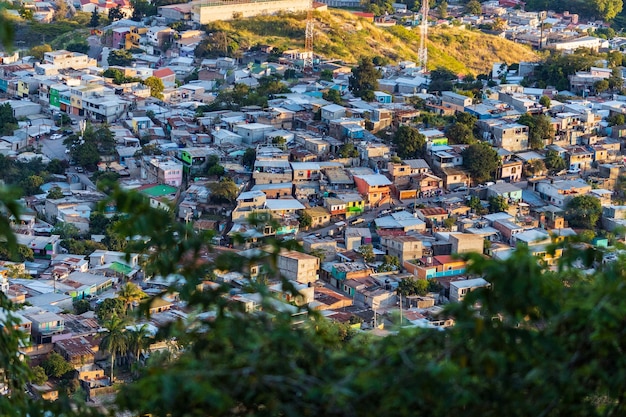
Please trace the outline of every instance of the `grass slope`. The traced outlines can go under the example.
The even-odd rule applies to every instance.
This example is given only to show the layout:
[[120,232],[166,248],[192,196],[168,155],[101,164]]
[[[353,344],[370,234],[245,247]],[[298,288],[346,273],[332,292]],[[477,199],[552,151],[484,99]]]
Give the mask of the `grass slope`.
[[[333,10],[328,12],[314,13],[315,23],[314,51],[328,58],[341,59],[349,63],[355,63],[362,56],[385,56],[395,62],[403,60],[417,61],[417,52],[419,48],[419,32],[400,26],[380,28],[345,11]],[[470,31],[452,27],[432,28],[429,34],[428,46],[429,52],[429,68],[433,69],[439,66],[443,66],[459,73],[482,73],[490,71],[493,62],[503,62],[536,61],[540,57],[526,46],[476,31]],[[211,30],[220,30],[226,32],[241,45],[255,45],[268,44],[287,49],[302,49],[304,45],[305,14],[282,14],[274,16],[262,16],[231,21],[217,22],[210,25]]]

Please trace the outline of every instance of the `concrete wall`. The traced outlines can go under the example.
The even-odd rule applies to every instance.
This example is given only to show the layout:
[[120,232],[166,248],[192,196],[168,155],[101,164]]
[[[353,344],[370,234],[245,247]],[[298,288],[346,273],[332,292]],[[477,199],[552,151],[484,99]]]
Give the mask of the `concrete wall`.
[[243,18],[266,14],[273,14],[280,11],[293,12],[305,11],[311,8],[312,0],[280,0],[278,1],[250,2],[250,3],[233,4],[214,6],[206,6],[198,5],[193,8],[193,20],[202,24],[206,24],[213,21],[222,20],[230,20],[238,16]]

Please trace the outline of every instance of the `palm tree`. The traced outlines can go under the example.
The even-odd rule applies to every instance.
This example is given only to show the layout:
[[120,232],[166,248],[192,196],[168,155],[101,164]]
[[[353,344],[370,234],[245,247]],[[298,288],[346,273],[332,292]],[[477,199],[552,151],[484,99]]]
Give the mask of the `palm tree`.
[[125,325],[125,321],[115,314],[103,324],[106,330],[104,333],[100,342],[100,348],[110,353],[111,357],[111,368],[110,372],[111,376],[111,384],[114,380],[114,366],[117,354],[124,355],[128,349],[128,342]]
[[128,311],[128,306],[132,306],[136,302],[147,296],[135,283],[129,282],[120,287],[120,289],[117,294],[117,297],[121,299],[125,304]]
[[140,326],[135,326],[133,330],[128,331],[127,335],[129,352],[134,356],[134,360],[138,361],[141,354],[149,345],[150,341],[149,339],[150,333],[148,329],[147,324],[143,324]]

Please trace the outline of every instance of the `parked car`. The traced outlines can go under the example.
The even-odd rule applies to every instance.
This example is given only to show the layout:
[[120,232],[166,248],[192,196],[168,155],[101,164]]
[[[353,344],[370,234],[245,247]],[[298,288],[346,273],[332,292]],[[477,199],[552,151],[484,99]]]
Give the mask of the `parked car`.
[[79,173],[84,173],[84,168],[79,166],[75,168],[76,172]]
[[71,129],[66,129],[61,132],[61,133],[65,135],[70,135],[74,133]]
[[51,140],[58,140],[62,138],[63,136],[62,134],[56,133],[57,134],[52,134],[50,137]]

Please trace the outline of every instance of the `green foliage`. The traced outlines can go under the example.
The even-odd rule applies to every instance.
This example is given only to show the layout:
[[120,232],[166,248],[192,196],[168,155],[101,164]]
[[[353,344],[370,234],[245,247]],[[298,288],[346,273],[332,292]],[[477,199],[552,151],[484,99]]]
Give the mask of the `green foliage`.
[[329,82],[333,80],[334,74],[333,76],[333,71],[326,69],[325,69],[321,71],[319,80],[329,81]]
[[13,114],[13,110],[9,103],[5,103],[0,106],[0,132],[4,135],[12,135],[14,130],[17,128],[17,120]]
[[491,214],[492,213],[505,212],[507,211],[509,207],[508,202],[506,198],[502,196],[492,196],[489,200],[489,205]]
[[100,323],[104,323],[108,321],[113,317],[123,317],[126,312],[126,306],[124,302],[119,298],[105,298],[96,308],[96,315]]
[[553,172],[558,172],[566,168],[566,161],[561,157],[557,151],[552,150],[548,150],[546,153],[544,162],[546,167]]
[[534,159],[527,162],[524,167],[525,176],[531,177],[543,174],[547,169],[545,164],[543,160],[539,159]]
[[143,81],[143,83],[146,86],[150,88],[150,94],[151,96],[161,100],[163,99],[163,95],[164,87],[163,81],[159,78],[152,76]]
[[584,48],[580,48],[571,54],[563,54],[556,52],[549,55],[546,59],[535,71],[535,76],[539,87],[549,85],[554,86],[559,90],[565,90],[569,89],[569,81],[568,76],[572,75],[578,71],[588,70],[591,66],[595,66],[602,58],[595,52]]
[[211,192],[210,197],[211,201],[218,203],[226,203],[230,204],[235,202],[239,192],[238,188],[234,181],[229,177],[224,177],[219,182],[210,184],[208,187]]
[[482,183],[493,178],[500,163],[499,157],[496,150],[484,142],[479,142],[471,145],[462,152],[464,166],[468,169],[473,181],[476,183]]
[[481,5],[479,1],[477,0],[471,0],[465,5],[465,9],[466,13],[473,15],[479,16],[482,14]]
[[448,91],[453,90],[453,83],[458,79],[457,74],[450,70],[443,67],[439,67],[431,71],[431,81],[428,87],[429,92],[439,91]]
[[342,145],[342,146],[339,150],[338,154],[340,158],[358,158],[359,156],[359,152],[357,148],[355,147],[353,143],[349,142]]
[[594,83],[593,87],[597,94],[598,93],[602,93],[609,89],[609,81],[604,79],[603,80],[599,80]]
[[140,287],[130,281],[121,286],[117,294],[117,298],[121,300],[124,304],[127,309],[137,302],[145,298],[146,298],[146,294],[142,291]]
[[533,116],[528,113],[524,113],[518,120],[518,123],[525,125],[529,127],[529,142],[530,148],[536,150],[543,149],[545,145],[545,141],[553,140],[555,133],[554,127],[551,123],[551,120],[549,116],[542,114]]
[[398,156],[404,159],[411,159],[423,157],[426,144],[426,138],[415,128],[411,126],[401,125],[396,132],[393,138],[393,142],[397,149]]
[[334,89],[330,89],[323,93],[323,99],[327,100],[335,104],[337,104],[341,105],[343,101],[341,95],[341,94],[338,90]]
[[88,123],[82,136],[72,135],[68,136],[64,141],[64,145],[70,150],[70,156],[79,165],[89,170],[96,170],[102,155],[112,155],[115,150],[115,140],[111,131],[107,125],[97,128]]
[[451,144],[470,144],[475,143],[476,139],[471,128],[464,124],[458,122],[449,126],[445,131],[445,135],[449,140]]
[[539,100],[539,104],[546,108],[550,108],[551,102],[550,98],[548,96],[544,95],[542,95]]
[[121,9],[121,5],[118,4],[115,8],[113,8],[109,9],[108,16],[109,21],[114,22],[118,20],[124,19],[125,16],[123,11]]
[[40,366],[36,366],[32,368],[32,371],[31,382],[36,385],[42,385],[46,383],[48,379],[48,377],[46,374],[45,370]]
[[349,78],[348,88],[356,97],[360,97],[365,101],[374,101],[374,91],[378,89],[378,79],[382,77],[382,73],[374,65],[372,59],[368,58],[362,58],[360,61],[358,66],[352,69],[352,74]]
[[93,12],[92,12],[89,24],[89,28],[90,27],[94,28],[99,26],[100,22],[100,16],[97,10],[97,8],[94,8]]
[[67,249],[69,254],[84,255],[88,255],[92,253],[96,250],[103,249],[108,249],[106,245],[102,243],[91,240],[65,239],[60,244],[63,248]]
[[156,14],[157,10],[156,4],[152,4],[146,0],[130,0],[130,3],[133,10],[131,17],[131,19],[138,22],[142,20],[143,18],[148,16],[152,16]]
[[107,78],[111,78],[115,84],[120,85],[125,83],[138,82],[142,79],[135,77],[129,77],[125,76],[123,71],[119,69],[115,68],[109,68],[103,72],[102,76]]
[[48,377],[59,378],[68,373],[74,370],[74,367],[68,362],[59,354],[55,352],[51,352],[42,363],[41,365],[45,372]]
[[309,214],[304,211],[303,211],[299,217],[299,224],[300,228],[307,229],[312,225],[312,218]]
[[589,229],[595,229],[598,221],[602,213],[602,207],[599,199],[591,195],[579,195],[570,199],[566,204],[565,217],[571,227],[575,227]]
[[86,300],[74,300],[76,301],[73,301],[74,314],[79,315],[91,310],[90,302]]
[[425,279],[409,278],[403,278],[400,282],[397,290],[398,294],[405,296],[416,295],[423,296],[428,293],[429,282]]
[[623,114],[619,113],[614,113],[607,118],[607,122],[608,122],[610,126],[621,125],[625,124],[626,122],[626,118]]
[[65,49],[72,52],[76,52],[84,54],[87,54],[89,51],[89,46],[87,42],[83,41],[84,42],[72,42],[68,44],[67,44]]
[[61,239],[73,239],[77,238],[80,234],[80,230],[76,226],[72,224],[59,221],[54,227],[52,233],[60,235]]
[[393,271],[400,270],[400,262],[398,258],[398,257],[390,255],[384,255],[383,257],[383,261],[382,265],[377,268],[377,272],[388,272]]
[[256,160],[256,153],[255,149],[251,148],[247,148],[243,156],[242,157],[242,165],[251,169],[253,167]]
[[[34,261],[34,254],[32,250],[28,247],[24,245],[19,244],[14,246],[12,243],[8,245],[4,243],[0,243],[0,259],[20,262],[29,261]],[[0,223],[0,230],[4,229],[4,224]]]
[[133,57],[131,53],[126,50],[119,49],[115,50],[110,50],[107,60],[109,66],[120,66],[125,67],[131,65],[133,61]]
[[451,230],[453,230],[452,229],[456,223],[457,219],[456,217],[449,217],[445,219],[444,218],[443,224],[446,229]]
[[126,334],[126,323],[120,316],[112,315],[111,317],[102,323],[105,330],[100,341],[100,348],[110,354],[110,376],[112,381],[114,381],[114,366],[117,354],[122,356],[126,354],[128,349],[128,340]]
[[374,261],[375,259],[375,255],[373,251],[373,247],[370,243],[366,245],[362,245],[358,248],[357,252],[360,253],[366,263],[370,263]]

